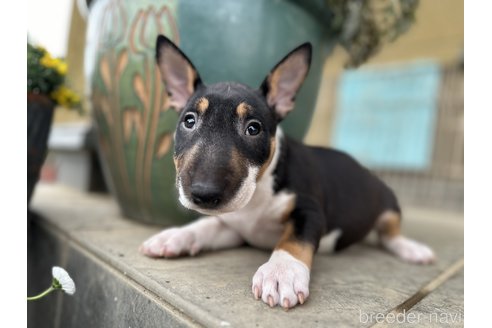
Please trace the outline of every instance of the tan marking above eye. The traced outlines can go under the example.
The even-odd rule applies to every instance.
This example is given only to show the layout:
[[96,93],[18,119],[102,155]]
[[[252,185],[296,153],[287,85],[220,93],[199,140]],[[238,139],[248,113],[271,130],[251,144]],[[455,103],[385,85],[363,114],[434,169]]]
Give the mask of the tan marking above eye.
[[242,102],[237,106],[236,111],[237,115],[242,118],[245,118],[250,110],[251,110],[251,106],[248,104],[244,102]]
[[197,110],[202,114],[207,110],[209,106],[209,102],[207,98],[203,97],[202,97],[197,101],[196,106]]

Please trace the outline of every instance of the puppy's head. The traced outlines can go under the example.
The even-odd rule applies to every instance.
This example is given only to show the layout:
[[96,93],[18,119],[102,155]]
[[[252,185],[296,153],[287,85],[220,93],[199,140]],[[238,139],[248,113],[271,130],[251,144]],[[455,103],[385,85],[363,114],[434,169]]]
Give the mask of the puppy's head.
[[156,48],[156,60],[169,97],[170,105],[176,109],[180,115],[175,134],[174,160],[177,172],[176,180],[181,202],[185,207],[210,215],[235,211],[243,207],[252,199],[257,183],[270,165],[276,149],[276,125],[294,108],[294,99],[308,72],[311,58],[311,45],[306,43],[296,48],[280,61],[270,72],[258,90],[241,84],[226,82],[206,86],[202,82],[198,73],[189,59],[180,50],[177,46],[161,34],[157,39]]

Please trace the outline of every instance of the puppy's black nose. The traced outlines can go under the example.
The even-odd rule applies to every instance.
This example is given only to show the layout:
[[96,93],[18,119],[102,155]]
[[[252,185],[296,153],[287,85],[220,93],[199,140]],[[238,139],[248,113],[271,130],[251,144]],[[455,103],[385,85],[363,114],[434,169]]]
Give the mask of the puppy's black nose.
[[212,184],[200,183],[193,183],[191,187],[191,197],[193,202],[197,205],[201,207],[210,208],[216,208],[220,203],[222,199],[222,192],[221,188]]

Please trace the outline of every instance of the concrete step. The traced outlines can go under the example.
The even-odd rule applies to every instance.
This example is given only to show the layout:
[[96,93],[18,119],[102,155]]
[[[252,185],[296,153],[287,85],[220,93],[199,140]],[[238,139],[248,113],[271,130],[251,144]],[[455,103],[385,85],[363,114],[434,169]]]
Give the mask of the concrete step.
[[[28,234],[28,293],[34,294],[49,286],[52,265],[65,267],[77,284],[77,293],[71,296],[58,293],[28,304],[29,327],[192,327],[196,326],[219,327],[369,327],[383,320],[384,316],[419,293],[423,287],[463,258],[463,218],[459,215],[410,208],[403,227],[406,235],[427,243],[435,250],[439,259],[435,265],[419,266],[405,263],[380,250],[373,236],[341,253],[332,255],[316,255],[311,278],[311,295],[306,303],[287,312],[278,307],[272,309],[253,298],[250,283],[255,270],[268,259],[269,253],[245,246],[237,249],[207,253],[191,258],[182,258],[170,260],[146,258],[138,253],[138,244],[161,229],[131,221],[120,216],[117,206],[110,196],[81,193],[61,186],[40,184],[37,188],[31,206],[32,211],[38,214],[31,217]],[[416,316],[419,326],[440,327],[463,327],[463,269],[459,268],[458,273],[446,278],[442,285],[435,286],[418,302],[405,310],[406,325],[416,324],[409,321]]]

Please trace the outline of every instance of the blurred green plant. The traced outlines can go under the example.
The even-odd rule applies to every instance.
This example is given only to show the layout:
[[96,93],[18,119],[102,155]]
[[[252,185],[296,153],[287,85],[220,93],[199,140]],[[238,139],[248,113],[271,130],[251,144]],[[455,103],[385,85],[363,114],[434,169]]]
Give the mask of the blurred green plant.
[[332,29],[339,37],[340,44],[345,48],[349,55],[349,59],[345,66],[349,67],[357,67],[366,61],[380,50],[384,44],[391,42],[407,31],[415,20],[415,12],[418,6],[419,0],[325,0],[327,5],[333,13],[333,18]]
[[54,58],[47,50],[40,46],[34,46],[28,42],[27,45],[27,92],[36,94],[45,95],[58,105],[68,108],[74,108],[81,109],[81,103],[79,95],[71,89],[66,86],[67,63],[62,58]]

